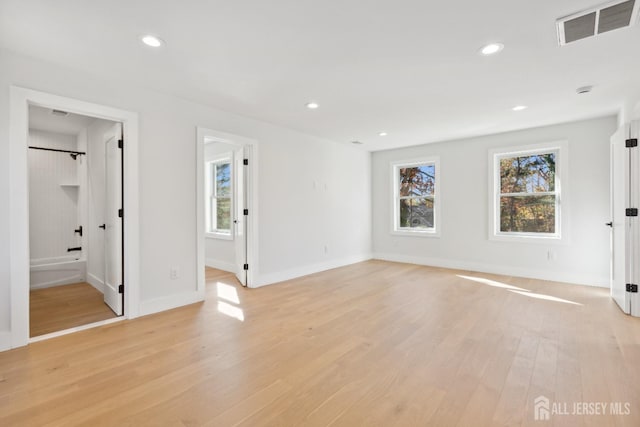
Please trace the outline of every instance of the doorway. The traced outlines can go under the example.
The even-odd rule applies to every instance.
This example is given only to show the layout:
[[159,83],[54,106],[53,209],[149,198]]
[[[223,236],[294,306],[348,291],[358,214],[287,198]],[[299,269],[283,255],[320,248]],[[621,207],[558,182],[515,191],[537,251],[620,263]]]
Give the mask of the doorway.
[[239,136],[202,128],[198,128],[197,149],[197,188],[198,194],[197,205],[198,227],[198,290],[205,294],[205,279],[225,273],[235,276],[237,286],[255,287],[255,282],[257,213],[255,200],[257,196],[256,185],[257,141]]
[[[11,87],[10,147],[12,190],[10,199],[11,237],[11,348],[19,347],[38,340],[96,326],[126,317],[136,317],[138,312],[138,261],[137,115],[126,111],[22,88]],[[117,222],[106,214],[112,210]],[[102,169],[96,166],[102,162]]]
[[124,183],[122,177],[122,127],[120,123],[67,112],[62,110],[30,105],[28,111],[29,238],[30,264],[29,298],[30,338],[113,318],[122,315],[122,294],[118,294],[118,284],[122,282],[122,228],[116,214],[122,207],[121,189]]

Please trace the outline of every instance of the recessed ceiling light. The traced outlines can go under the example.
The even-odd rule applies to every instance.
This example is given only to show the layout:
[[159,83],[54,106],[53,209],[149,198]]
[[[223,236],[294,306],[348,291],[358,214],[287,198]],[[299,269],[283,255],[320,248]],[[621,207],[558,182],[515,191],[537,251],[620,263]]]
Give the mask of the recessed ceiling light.
[[593,88],[593,86],[584,86],[576,89],[577,94],[583,94],[591,92]]
[[523,105],[519,105],[514,107],[511,109],[514,111],[521,111],[527,109],[528,107]]
[[355,140],[350,142],[353,144],[358,145],[362,145],[363,143],[363,142]]
[[492,43],[483,47],[480,52],[484,55],[492,55],[497,53],[503,50],[504,49],[504,45],[500,43]]
[[150,35],[146,35],[141,37],[141,41],[148,46],[153,47],[160,47],[164,45],[164,41],[158,37],[156,36]]
[[316,102],[310,102],[306,104],[306,107],[309,109],[317,109],[319,106],[320,105]]
[[386,132],[380,132],[379,135],[380,137],[384,137],[388,135],[388,133]]

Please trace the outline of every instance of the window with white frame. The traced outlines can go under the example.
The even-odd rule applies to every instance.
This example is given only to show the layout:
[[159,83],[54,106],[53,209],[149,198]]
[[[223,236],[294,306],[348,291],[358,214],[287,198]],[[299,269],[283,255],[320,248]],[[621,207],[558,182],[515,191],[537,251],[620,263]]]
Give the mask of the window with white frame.
[[207,232],[222,237],[231,237],[232,221],[232,164],[230,156],[207,162]]
[[438,235],[439,229],[438,225],[439,217],[439,159],[434,157],[408,162],[398,162],[392,164],[393,184],[393,224],[392,229],[394,233],[406,234],[429,235],[433,236]]
[[562,148],[566,143],[551,143],[531,147],[499,152],[493,151],[493,198],[492,202],[493,236],[498,237],[544,238],[561,239],[561,172],[564,173],[562,165],[567,150]]

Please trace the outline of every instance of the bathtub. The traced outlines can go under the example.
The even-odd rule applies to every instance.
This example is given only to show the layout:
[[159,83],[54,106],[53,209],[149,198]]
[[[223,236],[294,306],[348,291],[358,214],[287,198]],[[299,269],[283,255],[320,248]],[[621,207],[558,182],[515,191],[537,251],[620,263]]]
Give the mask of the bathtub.
[[73,256],[65,256],[61,257],[37,259],[30,260],[30,288],[33,289],[43,288],[86,281],[86,260],[77,258]]

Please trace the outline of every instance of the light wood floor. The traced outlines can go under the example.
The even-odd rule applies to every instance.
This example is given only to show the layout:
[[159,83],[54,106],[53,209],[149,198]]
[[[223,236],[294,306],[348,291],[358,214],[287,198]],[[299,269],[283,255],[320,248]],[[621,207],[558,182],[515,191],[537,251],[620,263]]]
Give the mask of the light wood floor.
[[116,317],[112,310],[104,302],[103,294],[87,283],[79,283],[34,290],[30,292],[30,336],[33,337]]
[[[329,426],[629,426],[640,426],[640,320],[623,315],[610,299],[606,289],[561,284],[376,261],[370,261],[250,291],[240,287],[229,274],[208,270],[207,302],[32,344],[28,347],[0,353],[0,425],[5,426]],[[572,410],[574,402],[630,402],[630,416],[587,416],[553,415],[549,422],[533,421],[533,402],[540,394]]]

